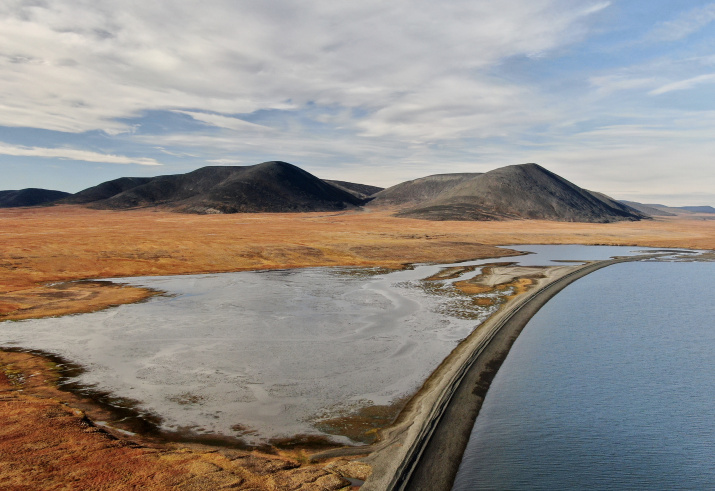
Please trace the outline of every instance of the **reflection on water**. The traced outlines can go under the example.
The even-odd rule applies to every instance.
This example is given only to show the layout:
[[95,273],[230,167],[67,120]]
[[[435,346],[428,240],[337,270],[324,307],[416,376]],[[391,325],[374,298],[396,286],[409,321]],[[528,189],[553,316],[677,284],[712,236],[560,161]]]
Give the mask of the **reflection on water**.
[[715,276],[715,262],[648,262],[618,264],[598,271],[568,286],[535,315],[517,340],[493,382],[478,417],[455,484],[454,490],[503,489],[715,489],[715,308],[712,281]]
[[[479,266],[455,279],[429,284],[422,281],[449,265],[434,265],[393,272],[331,268],[122,279],[118,281],[166,291],[173,295],[89,314],[0,324],[0,346],[17,346],[55,353],[89,368],[76,381],[141,403],[141,409],[161,416],[163,430],[243,437],[252,442],[304,433],[319,434],[315,420],[334,418],[368,405],[386,405],[415,391],[451,350],[497,307],[466,301],[450,283],[480,274]],[[526,265],[549,264],[552,259],[599,259],[628,254],[634,247],[522,246],[521,250],[539,250],[534,254],[509,259]],[[494,259],[463,263],[478,266]]]

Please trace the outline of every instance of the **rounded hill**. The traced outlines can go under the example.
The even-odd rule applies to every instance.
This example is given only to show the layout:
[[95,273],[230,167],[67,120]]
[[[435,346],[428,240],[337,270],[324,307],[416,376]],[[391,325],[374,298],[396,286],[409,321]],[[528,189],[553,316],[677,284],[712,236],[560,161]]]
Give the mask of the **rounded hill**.
[[22,207],[43,205],[51,203],[70,195],[70,193],[61,191],[33,188],[28,188],[20,190],[12,190],[0,191],[0,208],[5,208]]
[[124,178],[104,183],[76,194],[82,199],[88,195],[100,198],[87,203],[93,208],[108,209],[125,209],[161,206],[183,212],[196,213],[274,212],[319,211],[341,210],[348,207],[361,205],[364,200],[347,191],[326,182],[292,164],[280,161],[272,161],[250,166],[207,166],[185,174],[160,176],[152,178]]
[[583,189],[537,164],[530,163],[499,168],[464,181],[439,194],[435,199],[401,212],[399,216],[437,220],[483,220],[516,218],[521,219],[537,219],[559,221],[593,222],[606,222],[643,219],[645,215],[604,195]]

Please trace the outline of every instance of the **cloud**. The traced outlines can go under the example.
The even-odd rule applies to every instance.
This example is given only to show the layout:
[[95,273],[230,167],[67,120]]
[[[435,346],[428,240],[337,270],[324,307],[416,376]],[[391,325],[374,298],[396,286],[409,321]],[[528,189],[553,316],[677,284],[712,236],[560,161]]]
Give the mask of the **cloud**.
[[715,74],[704,74],[676,82],[670,83],[662,86],[649,92],[650,95],[659,95],[675,91],[687,90],[702,84],[711,83],[715,83]]
[[715,122],[715,111],[692,112],[688,113],[670,110],[659,110],[631,118],[641,121],[624,124],[607,124],[554,137],[546,144],[522,148],[521,152],[555,172],[583,187],[623,199],[633,199],[640,195],[657,196],[671,205],[694,204],[703,197],[684,200],[682,196],[702,190],[706,190],[711,199],[715,199],[715,173],[710,171],[712,165],[710,156],[715,152],[715,143],[712,139],[712,129]]
[[55,158],[69,160],[117,164],[133,164],[149,166],[155,166],[162,165],[154,159],[148,158],[134,158],[120,155],[104,154],[79,149],[67,148],[53,148],[31,147],[9,145],[0,143],[0,154],[13,156],[32,157]]
[[174,112],[190,116],[194,119],[212,126],[228,129],[240,132],[273,132],[274,130],[266,126],[251,123],[234,117],[230,117],[217,114],[189,111],[175,110]]
[[403,94],[391,104],[379,109],[356,124],[364,136],[376,137],[391,136],[417,141],[452,140],[462,138],[485,138],[506,133],[518,127],[522,129],[537,123],[542,123],[553,117],[553,110],[533,111],[534,106],[544,107],[538,96],[521,87],[492,80],[467,80],[457,77],[444,78],[430,83],[416,91]]
[[232,166],[244,164],[241,160],[233,159],[213,159],[206,162],[210,165],[225,166]]
[[687,37],[699,31],[714,21],[715,21],[715,3],[712,3],[683,12],[674,19],[659,24],[645,36],[647,41],[676,41]]
[[713,185],[712,181],[688,177],[683,170],[707,177],[713,148],[709,141],[715,123],[704,96],[701,111],[695,113],[676,107],[680,100],[652,97],[690,88],[696,100],[712,81],[712,36],[706,38],[715,10],[715,2],[695,9],[675,5],[651,14],[662,18],[674,11],[684,12],[650,30],[649,42],[676,41],[701,32],[691,43],[658,44],[656,54],[641,36],[648,20],[630,14],[643,10],[645,2],[612,2],[593,0],[455,0],[445,3],[422,0],[339,2],[324,0],[254,2],[246,0],[119,2],[112,0],[6,0],[0,3],[0,127],[4,133],[0,153],[118,163],[160,164],[152,158],[133,159],[124,155],[154,156],[176,172],[208,164],[256,163],[275,159],[291,161],[320,176],[387,185],[433,173],[488,170],[500,165],[537,161],[579,183],[606,192],[625,190],[630,182],[695,189]]
[[[402,135],[406,138],[440,138],[454,132],[485,132],[487,115],[500,113],[504,105],[487,103],[490,97],[504,97],[503,83],[483,74],[511,56],[538,56],[583,38],[587,33],[588,17],[608,6],[609,2],[553,0],[506,0],[499,2],[456,0],[443,5],[426,0],[384,2],[372,0],[344,4],[325,0],[256,2],[220,0],[202,3],[161,0],[131,4],[109,0],[57,0],[45,3],[13,0],[0,4],[0,125],[74,132],[101,130],[114,134],[132,130],[120,120],[154,109],[184,111],[208,124],[244,131],[249,127],[220,115],[242,114],[271,109],[303,108],[310,104],[326,107],[360,108],[366,120],[360,129],[367,135]],[[445,95],[439,91],[454,85],[467,91],[462,108],[455,94]],[[527,94],[507,87],[512,99]],[[402,120],[397,131],[388,130],[394,119]],[[464,117],[468,110],[480,116]],[[403,116],[415,115],[414,123]]]

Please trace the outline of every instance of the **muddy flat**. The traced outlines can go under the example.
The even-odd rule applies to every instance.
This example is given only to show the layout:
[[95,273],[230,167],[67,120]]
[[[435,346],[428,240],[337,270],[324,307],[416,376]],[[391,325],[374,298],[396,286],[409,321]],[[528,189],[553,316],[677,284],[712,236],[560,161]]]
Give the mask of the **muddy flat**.
[[[165,437],[197,440],[220,439],[254,445],[305,435],[350,445],[374,442],[377,429],[390,424],[404,404],[459,343],[513,298],[574,268],[548,259],[571,254],[585,258],[632,254],[632,247],[560,246],[534,246],[540,253],[513,257],[514,266],[498,266],[490,259],[442,265],[418,265],[395,271],[370,268],[309,268],[216,274],[121,278],[115,282],[165,292],[149,301],[76,316],[22,321],[6,325],[0,333],[0,344],[53,353],[89,368],[70,382],[111,394],[119,403],[147,414]],[[370,418],[359,416],[368,412],[374,415]]]

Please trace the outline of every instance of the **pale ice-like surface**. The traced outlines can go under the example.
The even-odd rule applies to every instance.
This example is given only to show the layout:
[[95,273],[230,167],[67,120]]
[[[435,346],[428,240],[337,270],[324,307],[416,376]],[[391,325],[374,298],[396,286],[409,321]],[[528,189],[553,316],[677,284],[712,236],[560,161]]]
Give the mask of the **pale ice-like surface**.
[[[56,354],[88,368],[75,382],[140,402],[139,409],[162,417],[162,430],[240,436],[247,427],[252,433],[243,437],[251,443],[299,434],[321,434],[313,425],[320,418],[340,415],[353,408],[369,404],[386,404],[415,391],[452,349],[492,312],[487,307],[478,310],[445,281],[442,288],[424,288],[423,280],[448,265],[419,265],[412,269],[384,274],[345,268],[320,268],[162,277],[120,278],[117,282],[148,287],[171,293],[142,303],[126,305],[94,313],[45,319],[0,323],[0,346],[17,346]],[[645,248],[564,246],[516,246],[539,254],[500,259],[527,265],[552,265],[552,259],[590,260],[630,254]],[[496,261],[489,259],[458,264],[478,265]],[[480,274],[479,268],[460,279]]]

